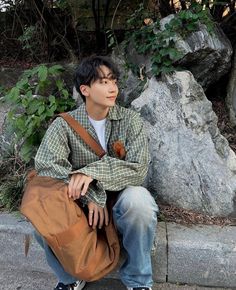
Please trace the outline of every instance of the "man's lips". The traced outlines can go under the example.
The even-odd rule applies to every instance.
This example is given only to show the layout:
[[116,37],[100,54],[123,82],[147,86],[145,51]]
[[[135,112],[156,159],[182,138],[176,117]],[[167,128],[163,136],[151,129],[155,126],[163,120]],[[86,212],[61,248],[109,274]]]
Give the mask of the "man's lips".
[[113,100],[117,98],[117,96],[111,96],[106,98],[109,98],[107,99]]

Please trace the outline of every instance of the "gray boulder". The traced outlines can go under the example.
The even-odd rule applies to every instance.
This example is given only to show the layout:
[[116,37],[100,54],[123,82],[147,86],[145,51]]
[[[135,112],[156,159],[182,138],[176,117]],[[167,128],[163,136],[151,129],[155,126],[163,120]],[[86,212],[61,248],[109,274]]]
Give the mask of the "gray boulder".
[[180,36],[176,37],[176,48],[182,52],[183,56],[179,62],[178,60],[178,64],[190,70],[196,79],[202,86],[205,89],[211,84],[217,81],[230,70],[231,64],[231,57],[233,52],[232,47],[230,42],[221,29],[218,25],[215,25],[214,31],[211,35],[204,25],[199,25],[199,31],[194,32],[189,35],[186,39],[182,39]]
[[234,59],[232,67],[228,85],[227,90],[226,102],[229,113],[230,120],[232,124],[236,126],[236,54],[234,54]]
[[[191,71],[196,79],[202,86],[205,89],[211,84],[218,80],[230,70],[231,62],[231,57],[233,52],[232,47],[230,42],[218,25],[214,25],[214,30],[210,34],[205,25],[199,24],[198,31],[190,33],[185,39],[180,34],[176,34],[173,39],[176,47],[182,54],[181,59],[176,64]],[[128,60],[139,67],[145,66],[146,75],[150,78],[153,74],[151,68],[151,55],[139,55],[136,51],[132,43],[130,43],[126,56]],[[160,28],[162,32],[165,28],[165,25],[171,21],[176,16],[170,15],[160,20]],[[158,34],[158,31],[154,32]]]
[[144,119],[148,134],[152,160],[147,179],[147,185],[149,189],[159,201],[183,208],[215,216],[223,216],[236,215],[236,157],[234,153],[230,148],[227,141],[220,133],[217,127],[217,118],[212,109],[211,102],[207,100],[202,88],[195,80],[192,74],[186,71],[163,76],[163,81],[157,81],[154,77],[149,80],[146,88],[139,98],[132,102],[132,106],[135,110],[139,111]]

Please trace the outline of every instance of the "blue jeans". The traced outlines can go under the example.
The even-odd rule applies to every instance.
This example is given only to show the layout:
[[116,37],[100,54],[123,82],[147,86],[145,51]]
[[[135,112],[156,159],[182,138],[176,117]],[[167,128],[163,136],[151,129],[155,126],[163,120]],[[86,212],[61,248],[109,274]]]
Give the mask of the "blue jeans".
[[[119,193],[118,199],[113,208],[113,215],[114,221],[122,237],[124,249],[126,253],[126,258],[119,271],[122,282],[128,287],[151,287],[153,282],[152,279],[151,251],[156,230],[158,208],[152,196],[144,187],[138,186],[129,186]],[[79,279],[77,279],[66,272],[42,237],[35,231],[35,238],[43,248],[45,251],[47,262],[52,269],[59,281],[65,284],[71,284]]]

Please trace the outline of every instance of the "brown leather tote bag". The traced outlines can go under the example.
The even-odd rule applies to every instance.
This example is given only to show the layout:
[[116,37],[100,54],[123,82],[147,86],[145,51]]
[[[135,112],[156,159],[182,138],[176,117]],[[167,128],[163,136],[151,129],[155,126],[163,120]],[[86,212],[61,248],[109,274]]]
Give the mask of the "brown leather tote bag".
[[108,207],[110,217],[108,226],[104,226],[101,230],[97,229],[93,230],[88,224],[87,216],[77,202],[68,197],[67,189],[68,185],[61,180],[49,177],[37,176],[36,174],[26,185],[20,210],[23,215],[28,219],[47,242],[58,259],[66,271],[75,277],[87,281],[92,281],[97,280],[103,277],[113,270],[118,264],[120,252],[119,240],[112,219],[111,207]]

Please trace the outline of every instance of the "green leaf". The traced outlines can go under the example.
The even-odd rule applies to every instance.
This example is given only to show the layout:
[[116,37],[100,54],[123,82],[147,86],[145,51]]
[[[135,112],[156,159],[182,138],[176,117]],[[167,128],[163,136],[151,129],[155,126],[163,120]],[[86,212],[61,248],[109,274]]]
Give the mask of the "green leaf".
[[168,53],[168,49],[164,48],[159,50],[159,54],[162,56],[164,56],[168,55],[169,51]]
[[115,43],[115,41],[114,37],[110,37],[109,40],[108,47],[112,47]]
[[54,110],[55,112],[54,108],[47,110],[47,112],[46,112],[48,117],[50,117],[54,116]]
[[62,93],[65,99],[67,99],[69,95],[68,91],[65,89],[64,90],[63,88]]
[[28,105],[28,99],[24,97],[23,99],[22,97],[22,102],[21,102],[24,108],[26,108]]
[[15,124],[18,129],[23,132],[26,130],[25,122],[25,118],[21,117],[20,117],[16,119]]
[[14,102],[17,100],[20,94],[20,91],[18,87],[13,87],[10,92],[10,93],[6,95],[6,99],[7,99]]
[[66,106],[63,106],[63,105],[59,107],[58,110],[60,112],[65,112],[66,108]]
[[33,99],[32,94],[32,90],[30,90],[25,93],[27,94],[25,94],[28,100],[31,101],[32,97]]
[[153,63],[158,63],[159,65],[162,61],[162,59],[159,53],[158,53],[154,55],[151,59]]
[[194,23],[190,23],[186,25],[187,30],[191,32],[196,30],[197,29],[197,25]]
[[176,50],[178,49],[170,48],[168,52],[169,54],[170,59],[173,60],[177,60],[179,56],[179,52]]
[[50,107],[50,111],[52,111],[54,113],[55,112],[57,108],[57,104],[55,103]]
[[53,106],[51,105],[55,104],[55,96],[51,95],[49,96],[50,106]]
[[28,78],[25,78],[21,79],[21,80],[17,82],[16,87],[20,89],[27,89],[30,85],[29,86],[29,82]]
[[152,70],[153,68],[153,72],[156,76],[160,76],[159,75],[161,72],[161,68],[157,66],[153,65]]
[[39,106],[38,111],[38,115],[41,115],[45,110],[45,105],[43,104]]
[[42,104],[42,100],[36,98],[34,99],[30,102],[28,107],[27,109],[27,113],[28,115],[32,115],[32,114],[36,113],[36,112],[41,105]]
[[39,122],[42,123],[46,118],[47,120],[48,115],[47,117],[47,110],[46,110],[41,114],[39,116]]
[[47,117],[53,117],[54,116],[54,112],[50,111],[47,111]]
[[171,67],[162,67],[161,71],[164,73],[168,73],[174,71],[174,67],[170,66]]
[[60,73],[65,70],[64,69],[61,65],[55,65],[53,66],[48,69],[48,73],[53,75],[56,74]]
[[7,117],[10,121],[11,120],[14,118],[14,114],[13,111],[9,111],[7,115]]
[[63,89],[63,81],[61,79],[57,79],[56,82],[57,87],[59,91]]
[[172,63],[172,61],[168,59],[167,59],[163,61],[163,64],[166,66],[170,66]]
[[26,162],[29,162],[31,158],[33,150],[32,145],[27,143],[24,143],[21,148],[20,151],[20,155],[22,159]]
[[41,81],[45,81],[47,79],[48,71],[47,67],[44,65],[43,65],[39,67],[38,70],[38,76],[40,80]]

